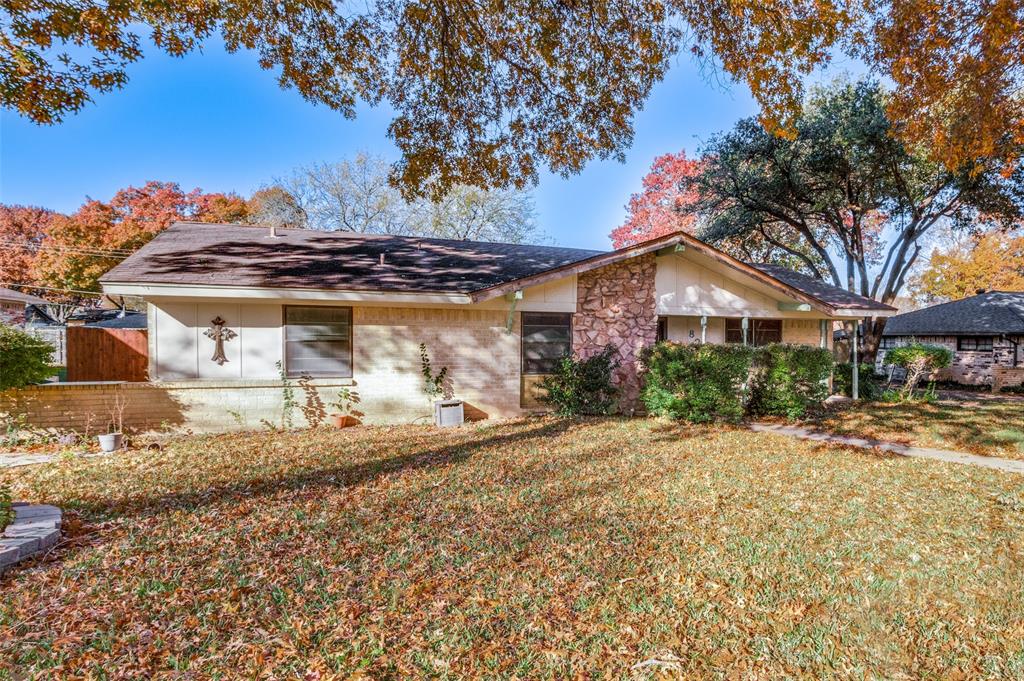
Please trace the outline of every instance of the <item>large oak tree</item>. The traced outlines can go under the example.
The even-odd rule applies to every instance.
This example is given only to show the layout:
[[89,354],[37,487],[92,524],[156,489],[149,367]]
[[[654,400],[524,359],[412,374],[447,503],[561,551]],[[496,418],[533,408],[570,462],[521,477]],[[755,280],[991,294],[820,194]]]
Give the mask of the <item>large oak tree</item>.
[[701,60],[747,84],[762,107],[761,123],[790,135],[803,97],[803,79],[838,53],[859,59],[896,86],[888,107],[898,136],[931,149],[932,158],[954,169],[979,156],[995,157],[1013,169],[1024,137],[1024,0],[649,0],[603,0],[552,2],[529,0],[370,0],[364,3],[315,0],[223,0],[216,2],[138,0],[98,3],[81,0],[0,0],[0,102],[41,123],[54,123],[85,105],[95,94],[125,85],[128,65],[142,57],[145,39],[172,56],[189,53],[217,34],[229,50],[254,49],[263,68],[275,70],[282,87],[294,87],[305,97],[353,117],[357,101],[388,104],[396,112],[389,131],[403,155],[392,178],[409,194],[431,190],[436,197],[458,182],[484,187],[526,186],[545,167],[562,174],[577,172],[590,158],[620,157],[633,138],[633,118],[678,51],[687,47]]
[[[1024,209],[1024,170],[1007,171],[997,159],[982,157],[952,171],[894,137],[886,111],[887,95],[875,83],[863,82],[818,89],[794,123],[793,137],[769,135],[754,119],[743,120],[731,131],[714,137],[704,150],[703,172],[692,181],[702,219],[701,236],[712,241],[756,240],[769,242],[799,262],[808,271],[830,283],[887,304],[900,294],[931,233],[942,225],[958,231],[988,227],[1006,230],[1020,223]],[[879,319],[870,325],[864,349],[872,356],[885,321]]]

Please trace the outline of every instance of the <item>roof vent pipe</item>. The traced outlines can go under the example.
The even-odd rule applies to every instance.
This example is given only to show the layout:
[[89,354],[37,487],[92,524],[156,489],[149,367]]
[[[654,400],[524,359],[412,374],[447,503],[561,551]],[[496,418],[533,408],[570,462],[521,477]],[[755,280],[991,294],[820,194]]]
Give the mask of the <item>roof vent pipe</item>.
[[277,238],[278,236],[276,230],[276,223],[272,222],[269,225],[269,238]]
[[379,256],[379,263],[381,266],[385,265],[385,253],[381,252]]

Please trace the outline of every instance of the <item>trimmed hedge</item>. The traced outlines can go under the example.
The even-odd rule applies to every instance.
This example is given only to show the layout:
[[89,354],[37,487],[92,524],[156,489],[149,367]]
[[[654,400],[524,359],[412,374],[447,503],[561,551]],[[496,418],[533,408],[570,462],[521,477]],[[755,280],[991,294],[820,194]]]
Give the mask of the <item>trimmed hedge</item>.
[[645,368],[644,389],[641,397],[649,413],[696,423],[716,421],[738,422],[745,414],[774,415],[797,418],[805,414],[809,407],[828,397],[828,378],[833,364],[829,350],[809,346],[778,344],[755,348],[737,345],[699,344],[682,344],[663,342],[644,350],[642,358]]
[[684,344],[662,342],[644,350],[642,360],[646,369],[645,384],[641,397],[649,413],[699,423],[721,420],[733,422],[739,421],[744,413],[744,386],[750,374],[754,358],[754,349],[736,345]]
[[[876,401],[880,399],[883,389],[878,377],[875,373],[873,364],[861,362],[857,364],[859,377],[858,388],[859,398],[868,401]],[[838,363],[834,366],[833,382],[834,393],[852,397],[852,362]]]
[[774,415],[794,419],[802,417],[810,406],[821,403],[829,394],[828,380],[833,364],[831,352],[826,349],[803,345],[773,344],[757,348],[755,352],[754,370],[751,382],[750,400],[747,406],[747,412],[756,415]]
[[564,416],[593,415],[607,415],[615,412],[618,389],[612,384],[612,374],[619,365],[615,349],[609,345],[599,353],[581,361],[570,356],[563,357],[556,366],[554,374],[544,378],[540,385],[547,392],[540,398],[542,402],[554,405],[558,414]]

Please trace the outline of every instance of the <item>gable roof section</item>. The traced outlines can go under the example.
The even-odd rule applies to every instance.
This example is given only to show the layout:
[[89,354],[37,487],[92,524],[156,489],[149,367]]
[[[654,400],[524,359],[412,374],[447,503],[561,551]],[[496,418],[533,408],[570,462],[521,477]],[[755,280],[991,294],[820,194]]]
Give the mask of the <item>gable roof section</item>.
[[611,252],[556,247],[291,229],[278,231],[275,239],[263,228],[238,225],[176,223],[101,278],[101,284],[215,286],[272,289],[334,290],[403,293],[452,293],[466,296],[473,302],[489,300],[520,289],[591,270],[676,245],[690,248],[783,294],[829,314],[864,312],[885,314],[896,309],[780,267],[744,263],[686,233],[677,232]]
[[0,288],[0,300],[10,302],[21,303],[27,305],[44,305],[48,303],[41,298],[6,288]]
[[895,311],[895,308],[835,286],[830,285],[822,281],[779,265],[764,263],[755,263],[753,267],[789,285],[802,291],[827,304],[844,309],[863,309],[868,310],[887,309]]
[[236,225],[176,223],[102,277],[101,283],[133,283],[307,289],[338,289],[360,291],[437,292],[465,294],[582,260],[602,252],[567,248],[292,229],[277,230],[278,238],[271,238],[267,229]]
[[1009,292],[993,291],[895,316],[888,320],[882,334],[886,336],[963,335],[997,335],[1001,334],[1024,335],[1024,292]]

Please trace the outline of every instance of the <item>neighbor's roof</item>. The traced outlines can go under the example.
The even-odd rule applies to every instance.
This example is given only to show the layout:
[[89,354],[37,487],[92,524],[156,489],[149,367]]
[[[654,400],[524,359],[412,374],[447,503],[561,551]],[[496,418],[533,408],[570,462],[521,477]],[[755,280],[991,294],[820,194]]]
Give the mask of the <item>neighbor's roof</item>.
[[891,317],[885,325],[883,336],[937,335],[972,335],[1024,334],[1024,292],[992,291],[959,300],[941,304]]
[[763,263],[756,263],[752,265],[759,270],[821,301],[833,306],[848,309],[860,309],[871,310],[888,309],[893,310],[897,309],[869,298],[856,294],[779,265]]
[[895,309],[777,266],[746,264],[688,234],[677,232],[611,252],[557,247],[291,229],[279,230],[273,239],[266,228],[224,224],[176,223],[101,278],[103,284],[150,284],[354,291],[464,294],[478,301],[677,245],[693,249],[789,296],[831,312],[841,310],[887,312]]
[[37,297],[7,288],[0,288],[0,300],[22,303],[26,305],[46,305],[47,301]]
[[[235,225],[176,223],[102,277],[102,283],[153,283],[255,287],[373,291],[469,293],[577,262],[602,253],[598,251],[552,247],[292,229],[277,230],[278,238],[270,239],[268,229]],[[383,253],[385,266],[379,265]]]
[[131,329],[147,329],[147,314],[143,312],[126,311],[124,314],[84,324],[85,327],[96,328]]

